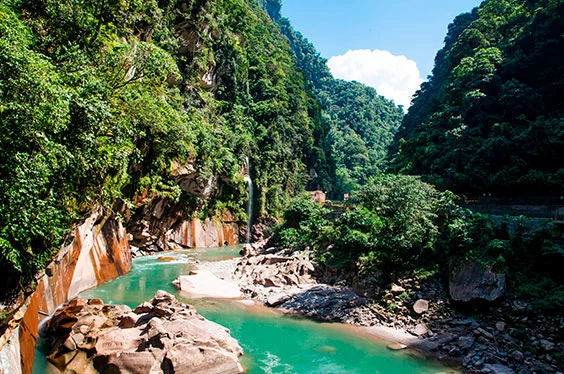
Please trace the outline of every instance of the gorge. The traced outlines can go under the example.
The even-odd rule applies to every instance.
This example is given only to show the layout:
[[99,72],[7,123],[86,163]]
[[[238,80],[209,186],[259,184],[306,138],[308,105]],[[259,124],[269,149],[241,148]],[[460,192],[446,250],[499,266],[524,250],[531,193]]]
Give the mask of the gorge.
[[[134,307],[154,298],[159,287],[174,294],[169,284],[178,261],[182,270],[192,254],[201,253],[201,267],[207,261],[200,249],[248,242],[235,275],[247,280],[238,286],[250,297],[274,307],[285,307],[316,319],[400,328],[430,344],[432,356],[455,360],[467,373],[559,373],[564,365],[564,305],[562,197],[564,193],[564,108],[562,99],[564,3],[551,0],[486,0],[478,7],[455,18],[436,57],[433,73],[417,92],[407,113],[366,85],[334,79],[316,48],[281,15],[281,0],[173,0],[103,2],[91,0],[0,0],[0,334],[0,372],[31,373],[38,323],[69,300],[72,308],[118,302]],[[267,322],[291,331],[297,348],[301,330],[309,339],[329,342],[304,348],[320,368],[332,356],[326,370],[346,371],[349,348],[359,346],[343,331],[291,319],[269,318],[247,306],[201,301],[196,308],[212,320],[225,321],[235,336],[238,325],[251,326],[247,338],[267,345],[268,338],[257,326]],[[282,365],[275,347],[263,351],[247,344],[249,370]],[[151,261],[149,273],[160,286],[146,287],[153,279],[136,280],[134,293],[121,282]],[[311,300],[333,300],[321,308],[286,293],[286,286],[296,287]],[[103,301],[79,302],[75,299],[91,288]],[[373,340],[362,342],[359,355],[373,356]],[[115,287],[121,298],[103,297],[105,287]],[[406,357],[408,370],[426,370]],[[359,365],[377,365],[357,358]],[[193,309],[178,307],[180,315]]]
[[[80,298],[90,298],[97,297],[118,304],[125,304],[133,308],[142,301],[149,300],[158,289],[163,289],[196,306],[197,310],[207,318],[228,327],[232,335],[238,339],[245,352],[241,362],[250,373],[290,371],[302,373],[324,371],[329,372],[343,370],[353,373],[362,373],[376,366],[383,372],[393,371],[399,373],[408,373],[416,371],[421,373],[456,372],[432,361],[400,352],[391,353],[380,340],[373,338],[362,330],[335,324],[321,324],[286,316],[266,310],[258,305],[250,306],[235,301],[212,299],[186,299],[169,283],[179,275],[186,274],[195,266],[199,266],[196,260],[202,261],[200,265],[206,265],[205,261],[211,261],[236,255],[241,247],[228,247],[206,250],[176,251],[170,254],[173,259],[169,261],[158,261],[158,256],[145,257],[134,260],[133,270],[127,275],[81,294]],[[47,372],[44,364],[36,361],[36,373]],[[38,352],[38,360],[42,357]]]

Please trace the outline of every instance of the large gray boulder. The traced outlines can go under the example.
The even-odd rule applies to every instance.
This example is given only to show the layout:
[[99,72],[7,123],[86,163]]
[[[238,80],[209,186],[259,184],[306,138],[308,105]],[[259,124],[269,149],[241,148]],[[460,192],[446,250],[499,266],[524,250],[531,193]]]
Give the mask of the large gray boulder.
[[505,274],[495,272],[489,267],[470,260],[462,263],[453,269],[450,275],[449,288],[450,297],[455,301],[461,302],[482,301],[495,301],[504,295],[506,286],[506,278]]
[[48,359],[63,372],[94,373],[98,372],[129,373],[242,373],[243,369],[238,359],[243,353],[237,341],[231,337],[227,329],[202,317],[193,307],[179,302],[172,295],[159,290],[152,300],[139,306],[134,310],[122,305],[104,305],[99,299],[81,300],[74,300],[59,309],[48,323],[46,331],[51,340],[52,346]]

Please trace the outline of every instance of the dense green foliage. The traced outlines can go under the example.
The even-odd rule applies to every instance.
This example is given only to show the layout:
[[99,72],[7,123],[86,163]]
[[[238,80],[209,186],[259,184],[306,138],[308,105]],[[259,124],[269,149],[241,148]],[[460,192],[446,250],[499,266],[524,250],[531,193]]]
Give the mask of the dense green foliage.
[[344,193],[348,193],[366,183],[369,178],[384,170],[388,153],[388,148],[391,143],[403,117],[403,111],[388,100],[377,94],[376,90],[356,82],[349,82],[333,78],[326,64],[326,60],[321,57],[313,45],[291,26],[289,20],[280,16],[280,0],[264,0],[263,3],[271,18],[277,22],[283,35],[287,37],[295,55],[298,67],[303,71],[323,109],[323,120],[331,127],[327,144],[335,165],[334,183],[329,191],[330,197],[342,199]]
[[298,201],[291,205],[285,215],[286,221],[278,233],[282,244],[298,249],[308,247],[315,250],[320,261],[343,267],[347,267],[356,262],[363,261],[364,267],[388,274],[392,271],[410,268],[424,260],[432,260],[430,255],[435,249],[440,225],[454,208],[451,194],[439,192],[430,185],[410,176],[380,174],[373,178],[355,194],[359,204],[347,208],[336,220],[329,220],[323,209],[308,201]]
[[555,231],[550,220],[528,219],[524,217],[506,217],[494,219],[486,215],[471,213],[467,211],[460,211],[447,224],[439,242],[439,247],[446,258],[468,258],[508,274],[508,290],[512,296],[531,303],[538,310],[560,310],[564,305],[564,280],[561,270],[564,259],[564,241]]
[[[323,144],[328,131],[321,119],[321,109],[297,68],[287,41],[256,2],[243,0],[201,1],[101,1],[1,0],[0,6],[0,185],[0,267],[11,275],[3,290],[12,289],[21,275],[24,286],[59,247],[70,226],[97,205],[111,207],[118,199],[129,203],[137,196],[168,196],[178,203],[188,203],[187,210],[199,210],[209,215],[227,207],[244,218],[245,185],[241,171],[246,156],[250,158],[252,177],[258,191],[261,215],[276,215],[289,197],[311,182],[325,188],[331,179],[329,170],[310,178],[306,170],[315,165],[320,170],[328,170]],[[211,199],[205,200],[182,191],[170,176],[174,167],[193,164],[198,182],[217,181]]]
[[433,74],[416,95],[398,133],[396,146],[399,151],[395,164],[398,171],[421,175],[425,180],[458,192],[528,195],[548,194],[561,195],[564,191],[564,169],[561,162],[564,158],[564,106],[561,93],[564,82],[564,2],[551,0],[487,0],[470,13],[458,16],[450,26],[444,47],[436,56]]
[[275,232],[280,245],[296,250],[311,250],[319,263],[348,270],[359,269],[381,275],[383,282],[391,281],[391,274],[406,274],[410,275],[437,272],[447,279],[452,265],[467,260],[475,261],[494,270],[506,273],[508,277],[508,290],[510,294],[531,303],[536,308],[544,310],[557,310],[564,306],[564,289],[561,268],[564,261],[564,243],[554,230],[550,221],[520,217],[493,218],[463,209],[456,205],[451,192],[439,192],[432,186],[413,176],[397,175],[378,175],[354,195],[358,197],[357,204],[348,206],[346,210],[335,218],[330,210],[304,199],[294,201],[284,215],[285,221]]

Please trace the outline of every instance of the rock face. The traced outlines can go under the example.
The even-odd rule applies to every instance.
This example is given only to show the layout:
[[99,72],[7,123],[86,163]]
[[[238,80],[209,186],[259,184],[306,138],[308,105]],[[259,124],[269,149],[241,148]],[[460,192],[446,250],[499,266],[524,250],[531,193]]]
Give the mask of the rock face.
[[503,296],[505,291],[506,279],[505,274],[493,272],[490,268],[485,267],[473,261],[467,261],[455,268],[451,275],[449,285],[449,292],[451,297],[454,301],[467,302],[478,300],[493,301]]
[[319,190],[311,192],[310,202],[317,203],[323,205],[324,205],[326,201],[326,194],[322,191]]
[[94,373],[98,372],[109,373],[242,373],[243,369],[239,362],[238,358],[243,352],[236,340],[231,337],[227,329],[200,316],[193,307],[180,303],[171,295],[163,291],[159,291],[151,301],[142,304],[132,311],[128,306],[112,305],[104,305],[99,299],[81,300],[73,300],[55,313],[47,325],[46,332],[51,337],[52,349],[48,359],[61,370],[66,372]]
[[168,198],[155,198],[145,204],[128,225],[128,229],[131,234],[131,245],[145,253],[186,248],[206,248],[227,245],[239,244],[239,226],[234,216],[227,211],[220,217],[216,217],[202,221],[198,218],[186,219],[183,215],[182,209]]
[[[196,170],[193,163],[188,163],[184,165],[180,165],[174,161],[173,166],[172,177],[177,182],[181,189],[190,195],[196,196],[205,199],[209,198],[217,187],[217,177],[212,176],[203,182],[201,182],[200,174]],[[210,84],[210,88],[215,84],[215,78],[213,68],[209,69],[211,70],[202,75],[202,81]]]

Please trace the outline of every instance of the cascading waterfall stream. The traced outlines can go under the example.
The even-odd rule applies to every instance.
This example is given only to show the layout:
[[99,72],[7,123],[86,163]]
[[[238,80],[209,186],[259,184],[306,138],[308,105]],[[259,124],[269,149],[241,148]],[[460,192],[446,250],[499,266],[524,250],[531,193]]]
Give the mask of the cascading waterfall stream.
[[253,206],[252,207],[253,201],[253,187],[252,180],[250,176],[250,166],[249,159],[250,158],[246,157],[246,171],[243,179],[247,182],[248,187],[249,197],[247,207],[248,220],[247,221],[247,236],[246,240],[247,244],[251,241],[252,216]]

